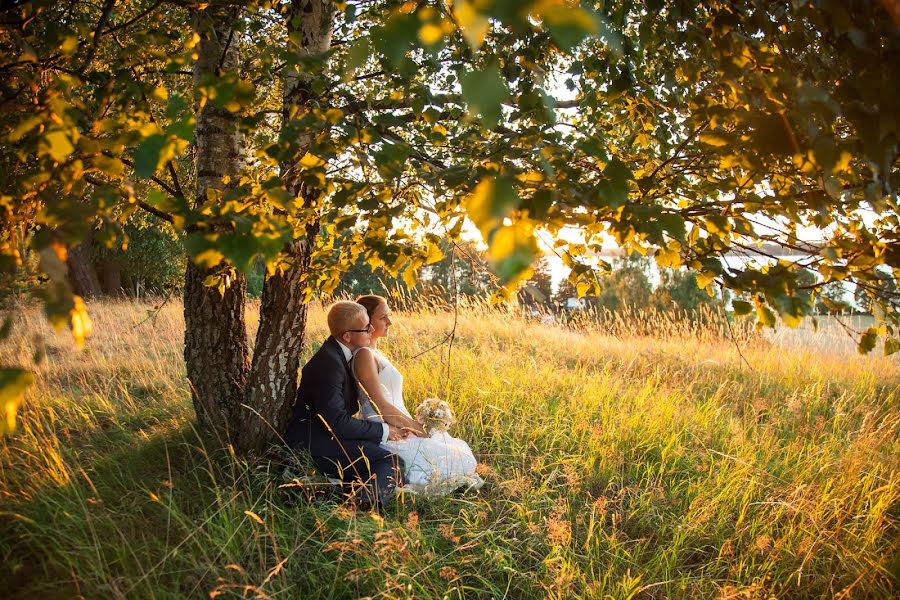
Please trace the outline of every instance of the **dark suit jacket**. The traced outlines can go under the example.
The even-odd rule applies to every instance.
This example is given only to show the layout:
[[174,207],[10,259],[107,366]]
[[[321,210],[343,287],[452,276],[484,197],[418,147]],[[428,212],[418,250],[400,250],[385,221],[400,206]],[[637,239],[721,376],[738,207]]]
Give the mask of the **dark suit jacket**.
[[345,455],[342,447],[364,441],[379,443],[382,439],[384,425],[379,422],[360,420],[352,416],[359,411],[358,394],[358,385],[344,356],[342,348],[333,337],[329,337],[303,368],[290,422],[285,437],[286,444],[295,448],[306,448],[314,456],[337,457]]

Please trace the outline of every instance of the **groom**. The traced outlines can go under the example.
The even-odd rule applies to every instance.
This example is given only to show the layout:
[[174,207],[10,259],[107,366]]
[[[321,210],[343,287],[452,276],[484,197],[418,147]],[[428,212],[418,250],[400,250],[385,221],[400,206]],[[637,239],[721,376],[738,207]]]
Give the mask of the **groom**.
[[401,459],[381,447],[379,442],[405,438],[406,431],[393,431],[384,423],[360,420],[353,416],[359,409],[358,399],[359,387],[351,371],[350,360],[355,349],[369,344],[372,329],[365,307],[354,302],[339,301],[328,310],[327,321],[331,335],[303,368],[292,414],[285,437],[286,443],[293,449],[302,448],[308,450],[317,466],[324,474],[359,486],[354,498],[361,508],[377,508],[386,504],[402,482],[403,464]]

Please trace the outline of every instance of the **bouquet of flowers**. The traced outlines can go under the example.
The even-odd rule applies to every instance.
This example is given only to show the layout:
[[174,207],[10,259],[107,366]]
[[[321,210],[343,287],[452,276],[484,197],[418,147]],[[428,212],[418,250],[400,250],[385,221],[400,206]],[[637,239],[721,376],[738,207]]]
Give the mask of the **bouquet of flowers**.
[[437,432],[446,432],[455,421],[451,410],[447,402],[436,398],[427,398],[417,407],[415,415],[417,421],[421,422],[429,434]]

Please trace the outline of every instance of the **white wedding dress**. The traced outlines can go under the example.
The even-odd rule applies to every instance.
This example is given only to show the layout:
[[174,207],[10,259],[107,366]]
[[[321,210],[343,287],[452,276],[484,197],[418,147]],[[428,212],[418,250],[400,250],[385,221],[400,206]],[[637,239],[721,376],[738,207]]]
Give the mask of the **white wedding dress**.
[[[402,458],[405,464],[406,490],[427,495],[444,495],[459,489],[479,489],[484,481],[474,472],[477,462],[469,446],[465,441],[452,437],[446,432],[435,432],[428,439],[412,435],[403,440],[384,442],[381,446]],[[378,370],[378,377],[386,400],[408,417],[412,418],[403,401],[403,377],[399,370],[382,354],[376,349],[366,348],[373,352]],[[368,420],[383,422],[382,418],[360,385],[360,418]]]

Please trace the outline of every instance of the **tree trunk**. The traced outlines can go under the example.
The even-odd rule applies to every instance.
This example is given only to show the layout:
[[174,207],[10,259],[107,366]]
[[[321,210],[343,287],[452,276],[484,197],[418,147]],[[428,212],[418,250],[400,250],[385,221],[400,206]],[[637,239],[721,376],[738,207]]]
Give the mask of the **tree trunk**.
[[[211,270],[188,261],[184,294],[185,340],[184,355],[199,425],[225,435],[223,439],[230,439],[232,421],[242,401],[249,368],[245,315],[246,277],[225,264]],[[210,100],[196,107],[196,203],[201,205],[210,189],[224,189],[223,178],[227,175],[231,181],[238,181],[242,165],[242,141],[235,116]],[[237,69],[239,32],[234,31],[235,14],[232,9],[214,4],[194,14],[194,26],[201,39],[197,49],[198,56],[194,66],[194,86]],[[222,276],[227,283],[223,293],[203,284],[208,276]]]
[[[259,326],[245,402],[248,411],[240,420],[236,445],[243,451],[259,451],[278,438],[285,429],[297,388],[297,375],[306,326],[307,306],[303,300],[303,280],[309,267],[310,251],[318,229],[318,222],[307,225],[305,238],[296,239],[288,250],[293,264],[287,271],[267,277],[264,283]],[[285,17],[289,33],[300,33],[292,39],[299,40],[293,50],[301,55],[318,54],[327,51],[331,43],[335,7],[331,2],[323,0],[304,0],[293,2]],[[310,81],[295,69],[288,69],[284,76],[283,121],[287,121],[291,115],[302,114],[311,101]],[[302,186],[297,171],[298,161],[311,141],[311,134],[300,133],[299,148],[293,159],[280,164],[280,171],[288,189],[296,196],[303,195],[307,202],[318,195],[319,191]]]
[[101,288],[98,276],[91,258],[92,239],[94,231],[91,226],[87,232],[82,242],[70,249],[67,254],[67,263],[70,280],[74,293],[86,299],[101,295]]
[[117,260],[111,259],[106,259],[101,262],[102,284],[103,292],[107,295],[113,297],[121,297],[122,293],[122,269],[121,265]]
[[294,265],[285,272],[267,277],[264,283],[260,312],[260,322],[253,354],[253,362],[247,387],[244,411],[236,424],[235,446],[242,451],[259,452],[272,442],[277,440],[286,428],[297,387],[297,379],[301,351],[305,342],[307,307],[302,298],[303,279],[309,265],[309,250],[307,241],[316,234],[308,229],[307,239],[297,240],[292,244],[291,253]]

